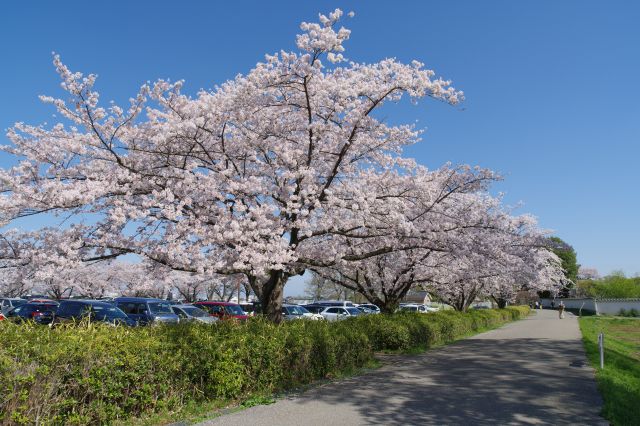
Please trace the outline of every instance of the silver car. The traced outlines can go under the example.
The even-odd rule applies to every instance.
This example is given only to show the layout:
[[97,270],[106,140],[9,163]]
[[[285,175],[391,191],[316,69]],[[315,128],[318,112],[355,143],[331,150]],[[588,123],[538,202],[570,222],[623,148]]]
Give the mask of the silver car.
[[182,305],[172,305],[171,308],[176,315],[180,318],[180,321],[196,321],[210,324],[219,321],[219,318],[214,316],[210,316],[207,312],[193,305],[184,304]]
[[328,321],[336,321],[345,319],[350,317],[355,316],[361,315],[361,311],[355,307],[351,307],[347,306],[345,307],[329,306],[319,313]]
[[398,309],[401,311],[415,312],[424,313],[435,312],[438,310],[437,309],[421,304],[401,304]]
[[321,315],[312,313],[302,306],[289,304],[284,304],[282,308],[282,313],[285,320],[303,319],[318,320],[322,320],[325,318]]

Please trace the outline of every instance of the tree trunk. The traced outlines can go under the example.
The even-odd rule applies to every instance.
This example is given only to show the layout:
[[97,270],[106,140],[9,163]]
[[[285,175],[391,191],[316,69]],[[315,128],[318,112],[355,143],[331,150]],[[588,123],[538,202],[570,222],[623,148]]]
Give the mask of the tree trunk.
[[496,303],[499,309],[504,309],[507,305],[507,299],[500,297],[491,296]]
[[258,279],[256,276],[247,274],[246,276],[250,287],[256,297],[259,301],[262,301],[263,289],[263,288]]
[[280,323],[283,319],[282,313],[283,297],[283,290],[289,276],[282,271],[271,271],[269,278],[262,287],[262,291],[260,296],[260,300],[262,307],[262,312],[271,322]]
[[381,303],[377,306],[380,308],[381,313],[387,314],[391,314],[395,312],[399,306],[399,302],[397,300],[393,301],[386,301],[385,303]]
[[387,294],[384,300],[377,299],[382,303],[376,303],[380,308],[381,312],[390,314],[395,312],[398,308],[401,301],[407,294],[411,287],[411,283],[408,283],[402,287],[394,292]]

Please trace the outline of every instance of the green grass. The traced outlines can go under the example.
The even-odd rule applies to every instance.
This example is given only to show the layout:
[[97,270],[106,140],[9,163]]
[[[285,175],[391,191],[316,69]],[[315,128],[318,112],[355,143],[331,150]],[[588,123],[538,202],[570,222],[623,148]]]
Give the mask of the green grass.
[[[602,415],[615,426],[640,424],[638,416],[640,409],[640,319],[589,317],[580,319],[580,326],[587,355],[596,372],[598,387],[603,397],[604,403]],[[605,365],[603,370],[599,369],[598,334],[604,332],[605,340]]]

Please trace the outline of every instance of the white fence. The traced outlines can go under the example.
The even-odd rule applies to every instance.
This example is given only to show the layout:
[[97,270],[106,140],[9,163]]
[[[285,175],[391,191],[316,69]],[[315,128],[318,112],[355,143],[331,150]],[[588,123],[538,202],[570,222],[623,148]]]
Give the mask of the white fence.
[[543,307],[550,308],[553,301],[556,308],[561,300],[567,309],[581,309],[584,311],[598,314],[618,315],[622,309],[627,310],[635,309],[640,311],[640,299],[603,299],[581,298],[568,298],[564,299],[541,299]]

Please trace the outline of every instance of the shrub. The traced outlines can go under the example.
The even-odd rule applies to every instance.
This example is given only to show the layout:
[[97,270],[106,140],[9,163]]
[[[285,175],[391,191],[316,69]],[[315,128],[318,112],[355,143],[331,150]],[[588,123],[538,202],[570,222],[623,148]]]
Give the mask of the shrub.
[[17,325],[4,320],[0,325],[0,395],[0,424],[104,424],[154,412],[180,409],[188,403],[211,401],[231,401],[255,395],[264,395],[308,383],[321,378],[347,373],[365,366],[372,358],[374,351],[406,351],[449,342],[466,335],[526,315],[529,308],[508,308],[464,313],[448,311],[429,314],[406,313],[391,315],[370,315],[333,323],[318,321],[292,321],[278,326],[258,318],[239,324],[226,321],[215,325],[195,324],[133,328],[116,328],[95,324],[79,327],[61,327],[54,329],[29,324]]
[[633,308],[629,310],[625,310],[624,308],[620,309],[618,316],[629,317],[639,317],[640,315],[640,311],[636,310],[638,309]]

